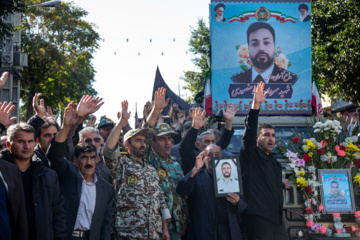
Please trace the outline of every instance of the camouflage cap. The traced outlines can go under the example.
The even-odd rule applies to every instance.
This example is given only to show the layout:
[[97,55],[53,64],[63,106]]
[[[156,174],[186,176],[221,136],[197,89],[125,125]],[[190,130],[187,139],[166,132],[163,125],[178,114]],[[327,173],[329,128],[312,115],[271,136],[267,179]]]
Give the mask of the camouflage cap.
[[161,124],[157,124],[156,129],[156,136],[162,136],[168,134],[177,135],[177,132],[173,131],[171,127],[170,128],[169,124],[165,123],[159,123]]
[[127,132],[124,137],[124,142],[125,142],[129,139],[133,137],[138,135],[142,135],[145,136],[146,140],[148,138],[153,138],[154,134],[155,136],[155,131],[153,129],[147,128],[139,128],[137,129],[133,129]]

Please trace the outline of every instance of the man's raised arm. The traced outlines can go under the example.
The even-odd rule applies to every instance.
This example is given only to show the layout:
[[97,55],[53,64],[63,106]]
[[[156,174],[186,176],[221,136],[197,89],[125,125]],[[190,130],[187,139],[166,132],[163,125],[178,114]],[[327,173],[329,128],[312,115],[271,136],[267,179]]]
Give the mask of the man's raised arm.
[[237,105],[232,103],[229,103],[226,110],[222,109],[224,118],[225,120],[225,127],[222,133],[220,138],[216,143],[216,145],[220,146],[223,150],[227,148],[231,141],[234,131],[232,128],[232,123],[236,113],[238,109]]
[[167,106],[169,102],[169,98],[165,100],[166,94],[166,89],[162,87],[157,90],[154,95],[154,106],[152,110],[146,120],[147,124],[152,127],[155,127],[158,119],[159,115],[163,109]]

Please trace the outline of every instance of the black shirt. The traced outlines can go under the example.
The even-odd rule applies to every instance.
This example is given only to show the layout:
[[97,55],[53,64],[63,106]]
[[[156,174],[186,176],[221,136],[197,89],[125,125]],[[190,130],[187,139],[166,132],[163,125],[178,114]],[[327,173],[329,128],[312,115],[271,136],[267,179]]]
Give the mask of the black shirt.
[[242,147],[240,153],[240,160],[241,164],[245,195],[248,205],[247,214],[252,215],[257,215],[265,218],[274,223],[278,224],[282,223],[283,197],[283,191],[284,185],[282,182],[282,169],[281,165],[271,154],[267,155],[261,150],[256,145],[257,132],[258,116],[259,110],[250,110],[250,111],[245,121],[245,130],[242,142]]
[[34,239],[36,239],[36,229],[35,216],[33,200],[32,187],[32,176],[33,170],[32,172],[32,167],[30,164],[30,167],[24,172],[21,171],[23,186],[25,198],[26,212],[27,212],[29,240]]

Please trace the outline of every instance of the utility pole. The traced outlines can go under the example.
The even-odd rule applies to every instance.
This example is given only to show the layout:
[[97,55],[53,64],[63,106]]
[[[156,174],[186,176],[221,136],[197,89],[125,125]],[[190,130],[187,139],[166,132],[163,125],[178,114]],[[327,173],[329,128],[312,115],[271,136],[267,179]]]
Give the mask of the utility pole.
[[[7,71],[9,74],[8,79],[4,87],[0,89],[0,101],[2,102],[7,101],[8,103],[12,101],[15,106],[15,108],[11,115],[17,117],[17,121],[19,121],[20,94],[20,81],[22,77],[19,71],[23,70],[23,66],[27,66],[27,54],[20,51],[21,41],[21,32],[19,31],[8,36],[4,36],[1,40],[1,50],[2,48],[1,57],[1,72]],[[16,27],[21,24],[21,13],[15,13],[8,16],[4,21],[7,24]]]

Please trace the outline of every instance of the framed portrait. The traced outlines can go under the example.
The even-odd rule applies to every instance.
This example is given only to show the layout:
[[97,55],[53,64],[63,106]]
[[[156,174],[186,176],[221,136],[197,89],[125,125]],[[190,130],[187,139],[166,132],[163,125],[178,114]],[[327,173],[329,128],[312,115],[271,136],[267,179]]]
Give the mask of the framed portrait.
[[227,157],[211,157],[212,164],[213,178],[215,190],[215,197],[223,197],[230,193],[237,193],[242,195],[243,193],[242,183],[241,172],[240,168],[239,157],[231,157],[227,156]]
[[321,202],[324,208],[323,213],[340,213],[351,214],[356,212],[354,197],[353,188],[351,177],[351,173],[349,169],[319,169],[318,172],[319,179],[321,186],[320,185],[321,193]]

